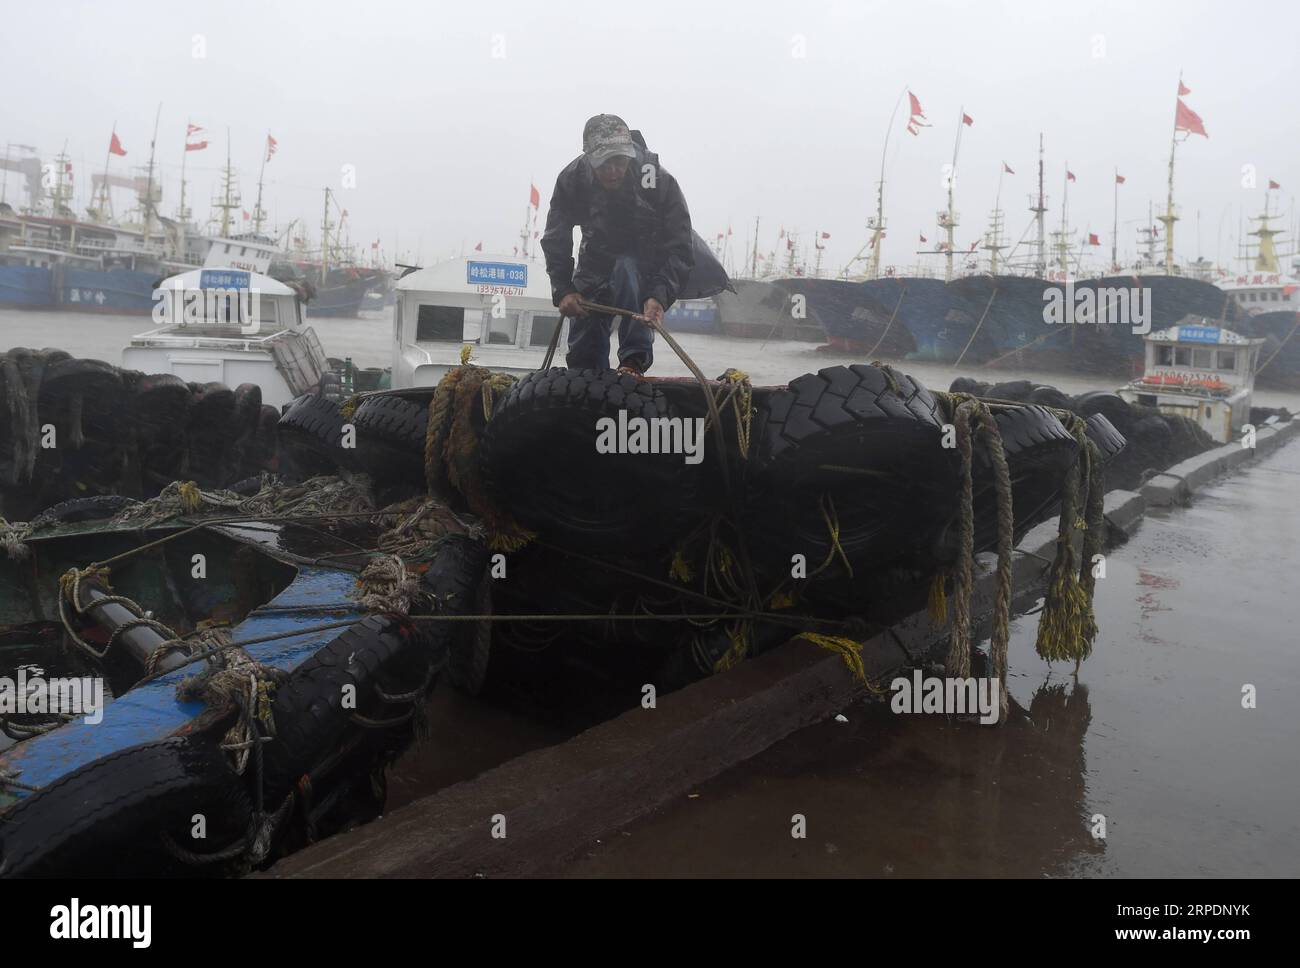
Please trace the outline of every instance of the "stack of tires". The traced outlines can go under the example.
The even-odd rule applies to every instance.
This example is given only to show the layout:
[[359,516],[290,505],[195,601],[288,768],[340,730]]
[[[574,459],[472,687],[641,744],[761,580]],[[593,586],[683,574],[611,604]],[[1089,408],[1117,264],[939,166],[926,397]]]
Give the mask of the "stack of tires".
[[249,383],[233,389],[219,383],[187,383],[176,376],[123,370],[99,360],[73,358],[63,351],[16,348],[0,355],[0,513],[10,519],[22,519],[49,505],[87,495],[116,494],[137,498],[152,496],[174,480],[194,480],[203,488],[218,488],[277,467],[275,427],[280,415],[275,408],[262,405],[260,389]]

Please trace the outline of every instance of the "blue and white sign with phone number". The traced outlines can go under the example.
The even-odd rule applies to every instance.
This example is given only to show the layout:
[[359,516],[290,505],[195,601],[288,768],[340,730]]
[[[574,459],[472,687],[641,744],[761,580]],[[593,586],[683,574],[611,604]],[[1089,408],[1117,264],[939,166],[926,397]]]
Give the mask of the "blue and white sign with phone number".
[[527,274],[528,268],[526,264],[468,261],[467,266],[467,280],[469,284],[527,287]]

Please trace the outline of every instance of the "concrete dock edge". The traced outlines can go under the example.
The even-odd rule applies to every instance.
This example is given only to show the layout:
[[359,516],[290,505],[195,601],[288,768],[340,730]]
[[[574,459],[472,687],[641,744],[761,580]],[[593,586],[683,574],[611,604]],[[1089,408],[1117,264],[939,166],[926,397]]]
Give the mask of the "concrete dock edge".
[[[797,638],[724,674],[658,698],[657,709],[636,708],[562,743],[523,755],[477,777],[416,800],[367,825],[315,844],[284,860],[259,877],[459,877],[539,874],[555,870],[594,842],[785,738],[850,706],[865,691],[838,656]],[[1185,461],[1149,481],[1139,491],[1113,490],[1106,495],[1107,549],[1135,533],[1149,508],[1185,502],[1198,488],[1254,457],[1266,455],[1300,432],[1300,420],[1260,430],[1254,450],[1232,443]],[[865,643],[862,655],[868,678],[880,688],[902,670],[940,656],[947,636],[922,610]],[[1057,543],[1058,525],[1049,520],[1028,531],[1013,557],[1013,581],[1018,600],[1041,588]],[[995,593],[995,555],[979,555],[971,614],[985,617],[991,612]],[[505,817],[507,837],[492,837],[493,816]]]

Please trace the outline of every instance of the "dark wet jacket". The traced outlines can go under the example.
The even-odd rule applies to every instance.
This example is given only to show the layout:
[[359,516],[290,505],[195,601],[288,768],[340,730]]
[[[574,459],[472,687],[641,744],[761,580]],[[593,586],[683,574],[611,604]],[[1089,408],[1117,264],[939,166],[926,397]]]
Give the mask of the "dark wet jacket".
[[[641,271],[643,298],[655,297],[666,310],[681,296],[707,294],[685,291],[696,261],[697,245],[684,195],[674,177],[659,165],[658,155],[638,144],[622,186],[611,193],[600,187],[585,156],[580,155],[560,172],[552,195],[542,246],[556,306],[571,291],[600,302],[602,287],[610,280],[616,256],[628,254],[636,255]],[[581,225],[582,234],[576,271],[572,253],[572,228]],[[653,187],[646,187],[646,171],[653,171]],[[727,286],[725,272],[712,293]]]

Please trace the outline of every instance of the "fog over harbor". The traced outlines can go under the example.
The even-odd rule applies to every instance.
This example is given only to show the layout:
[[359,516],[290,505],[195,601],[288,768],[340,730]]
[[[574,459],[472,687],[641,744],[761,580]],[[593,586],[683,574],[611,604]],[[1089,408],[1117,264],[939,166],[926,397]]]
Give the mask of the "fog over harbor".
[[[201,124],[210,147],[187,158],[188,201],[202,221],[229,144],[247,209],[252,210],[265,135],[271,131],[279,148],[265,170],[265,206],[275,226],[299,219],[316,235],[325,186],[338,190],[354,243],[389,260],[427,262],[474,248],[507,252],[518,243],[532,182],[540,188],[543,217],[556,172],[579,151],[582,121],[600,111],[619,113],[640,131],[683,185],[697,231],[710,240],[731,228],[729,262],[743,270],[757,215],[760,251],[776,251],[780,229],[798,232],[801,246],[825,232],[822,273],[838,271],[865,244],[887,129],[886,264],[940,266],[941,256],[916,257],[920,237],[936,240],[935,214],[947,201],[942,181],[962,112],[968,116],[957,169],[958,252],[982,237],[999,188],[1009,239],[1015,242],[1029,225],[1028,199],[1036,184],[1038,134],[1045,136],[1049,228],[1057,229],[1067,162],[1077,181],[1069,184],[1069,223],[1079,241],[1098,234],[1097,258],[1110,258],[1114,173],[1121,172],[1118,243],[1121,262],[1136,256],[1137,231],[1163,203],[1179,72],[1209,137],[1192,137],[1178,152],[1176,259],[1236,257],[1242,217],[1258,214],[1269,179],[1283,186],[1273,199],[1293,225],[1300,119],[1285,109],[1293,58],[1260,37],[1296,35],[1300,12],[1283,4],[1228,8],[1207,3],[996,4],[754,3],[738,9],[672,2],[617,10],[598,3],[566,3],[563,15],[547,5],[490,2],[466,6],[326,3],[54,3],[6,10],[5,66],[12,77],[41,78],[33,94],[5,99],[0,134],[11,152],[30,145],[46,160],[65,148],[74,166],[77,210],[90,203],[90,172],[101,170],[113,125],[128,156],[112,158],[110,170],[124,173],[147,163],[156,110],[164,215],[176,210],[185,124]],[[931,126],[908,134],[906,88],[916,95]],[[22,195],[18,175],[7,174],[6,198]],[[355,166],[355,188],[345,187],[344,166]],[[121,189],[119,212],[134,203]]]

